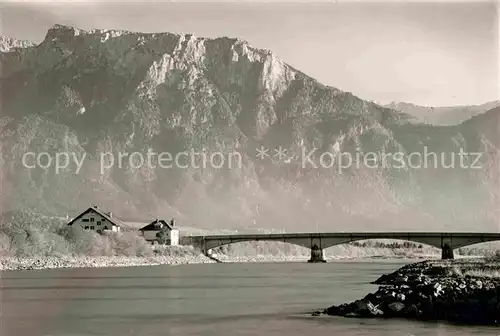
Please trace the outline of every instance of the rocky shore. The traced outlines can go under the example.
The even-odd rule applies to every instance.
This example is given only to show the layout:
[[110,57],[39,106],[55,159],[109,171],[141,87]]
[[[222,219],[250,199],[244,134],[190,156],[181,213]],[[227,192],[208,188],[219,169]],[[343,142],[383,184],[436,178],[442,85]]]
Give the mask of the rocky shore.
[[500,279],[498,273],[500,269],[500,262],[490,261],[483,259],[468,259],[470,260],[440,261],[426,261],[407,265],[392,273],[383,275],[372,283],[380,285],[377,291],[351,303],[332,306],[322,311],[315,311],[312,316],[325,315],[364,318],[402,318],[437,321],[442,320],[461,324],[500,325]]

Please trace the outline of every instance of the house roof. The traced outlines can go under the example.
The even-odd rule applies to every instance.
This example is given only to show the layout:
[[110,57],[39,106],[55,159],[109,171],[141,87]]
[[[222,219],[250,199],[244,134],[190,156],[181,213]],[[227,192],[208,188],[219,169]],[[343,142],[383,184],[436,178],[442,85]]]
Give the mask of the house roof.
[[157,219],[145,226],[138,230],[141,231],[156,231],[160,230],[165,227],[169,229],[170,230],[174,230],[174,227],[169,223],[164,220],[159,220]]
[[108,213],[104,212],[96,206],[94,206],[89,208],[73,219],[68,223],[68,225],[72,225],[75,221],[79,219],[86,214],[90,212],[94,212],[94,213],[98,214],[107,220],[114,226],[120,226],[120,221],[115,218],[111,217]]

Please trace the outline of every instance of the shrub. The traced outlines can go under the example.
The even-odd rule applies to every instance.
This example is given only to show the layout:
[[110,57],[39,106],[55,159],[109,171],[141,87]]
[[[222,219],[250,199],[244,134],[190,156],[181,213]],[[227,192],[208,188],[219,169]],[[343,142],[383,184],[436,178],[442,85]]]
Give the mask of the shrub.
[[135,232],[106,232],[99,234],[95,232],[83,230],[78,227],[70,227],[63,221],[37,215],[30,212],[17,212],[7,214],[0,218],[0,256],[34,257],[39,256],[62,256],[66,255],[83,256],[153,256],[152,246]]

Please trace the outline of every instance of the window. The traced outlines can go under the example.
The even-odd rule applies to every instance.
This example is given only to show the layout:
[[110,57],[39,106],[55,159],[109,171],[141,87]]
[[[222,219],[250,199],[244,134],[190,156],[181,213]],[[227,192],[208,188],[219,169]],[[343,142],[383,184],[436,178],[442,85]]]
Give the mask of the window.
[[85,226],[84,229],[87,230],[89,229],[89,226]]
[[96,228],[93,226],[91,226],[90,229],[93,230]]
[[89,222],[89,219],[88,218],[84,218],[83,220],[82,218],[82,222]]
[[90,218],[90,222],[94,222],[96,220],[93,218],[94,217]]
[[101,225],[101,221],[97,221],[97,225],[100,226]]

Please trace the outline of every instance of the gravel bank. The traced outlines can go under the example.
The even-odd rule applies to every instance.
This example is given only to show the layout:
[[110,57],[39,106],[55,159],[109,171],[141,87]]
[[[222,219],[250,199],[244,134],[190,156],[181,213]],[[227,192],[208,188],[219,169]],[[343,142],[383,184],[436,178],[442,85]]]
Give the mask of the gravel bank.
[[214,263],[214,261],[202,255],[196,256],[165,256],[143,257],[62,257],[24,258],[0,258],[0,271],[11,270],[28,270],[43,269],[66,268],[88,268],[111,267],[129,267],[136,266],[159,265],[199,264],[206,263]]
[[383,275],[372,283],[380,285],[377,291],[351,303],[330,307],[322,311],[314,312],[312,316],[327,315],[362,318],[402,318],[432,321],[444,320],[461,324],[500,325],[500,280],[498,276],[499,262],[489,262],[483,259],[454,260],[452,261],[428,261],[407,265],[392,273]]
[[[199,255],[177,256],[132,257],[119,256],[109,257],[46,257],[32,258],[0,257],[0,271],[5,270],[31,270],[42,269],[65,268],[88,268],[111,267],[126,267],[156,265],[204,264],[205,263],[215,263],[217,262],[201,254]],[[231,257],[218,254],[217,259],[224,263],[252,263],[275,262],[306,262],[309,258],[305,256],[268,256],[264,255],[256,256]],[[327,261],[341,260],[345,258],[334,259],[330,258]]]
[[[62,257],[36,257],[30,258],[8,257],[0,257],[0,271],[5,270],[31,270],[42,269],[65,268],[87,268],[110,267],[131,267],[136,266],[159,265],[201,264],[208,263],[216,263],[216,261],[209,258],[202,254],[197,254],[189,250],[186,255],[177,255],[171,256],[159,255],[148,257],[136,257],[116,256],[108,257],[100,256],[96,257],[84,256],[76,257],[72,256]],[[252,263],[269,262],[305,262],[310,258],[307,256],[279,256],[267,255],[245,256],[229,256],[220,254],[215,257],[223,263],[244,263],[248,262]],[[395,259],[387,257],[368,257],[360,258],[344,256],[345,257],[326,257],[327,262],[333,262],[337,260],[353,260],[376,259]],[[414,260],[419,258],[410,258],[398,257],[401,259]]]

